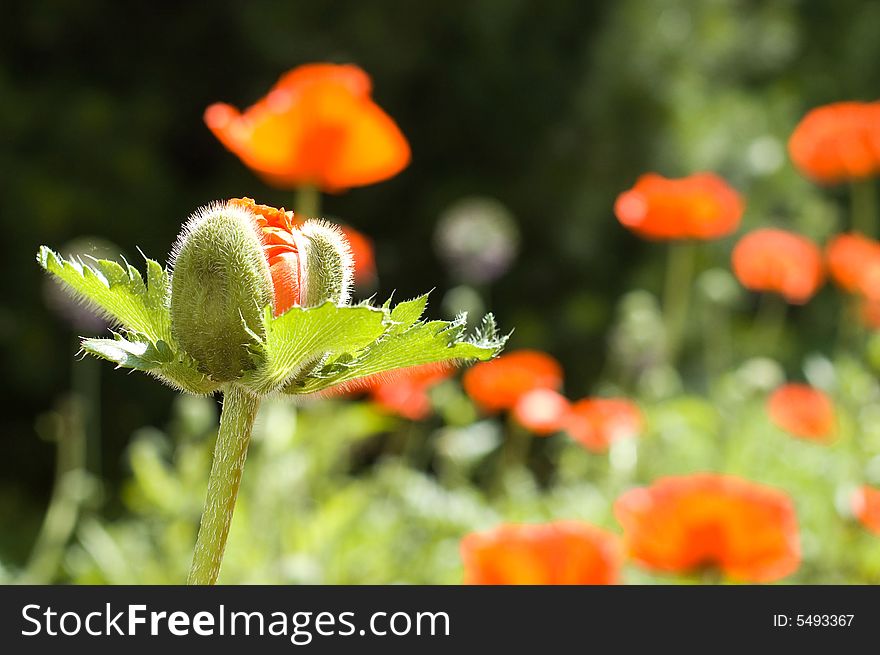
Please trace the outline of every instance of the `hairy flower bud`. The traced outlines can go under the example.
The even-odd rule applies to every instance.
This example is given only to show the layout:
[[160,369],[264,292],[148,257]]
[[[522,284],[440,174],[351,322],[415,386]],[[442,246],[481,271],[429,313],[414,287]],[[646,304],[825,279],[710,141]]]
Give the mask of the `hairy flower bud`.
[[262,308],[273,303],[273,285],[260,231],[250,212],[242,208],[227,203],[210,205],[196,212],[186,224],[172,251],[171,318],[173,336],[204,372],[219,383],[235,379],[252,366],[246,346],[253,339],[248,330],[260,333]]
[[252,333],[262,334],[262,311],[269,305],[277,317],[295,306],[311,307],[330,301],[340,305],[349,303],[354,265],[348,243],[339,227],[313,219],[299,224],[292,213],[258,204],[249,199],[236,199],[226,203],[210,205],[196,213],[185,226],[172,252],[173,273],[171,299],[172,334],[184,349],[213,380],[221,383],[235,379],[253,366],[247,346],[253,339]]
[[338,226],[319,220],[298,221],[293,213],[256,203],[250,198],[229,200],[229,205],[249,211],[259,228],[274,287],[274,309],[277,316],[295,305],[306,307],[317,306],[329,300],[340,305],[349,303],[354,265],[349,243]]
[[329,300],[340,305],[348,303],[350,299],[354,267],[349,245],[342,232],[337,226],[322,221],[310,220],[302,224],[298,230],[307,244],[301,256],[303,264],[304,278],[301,282],[301,304],[306,307],[318,305]]

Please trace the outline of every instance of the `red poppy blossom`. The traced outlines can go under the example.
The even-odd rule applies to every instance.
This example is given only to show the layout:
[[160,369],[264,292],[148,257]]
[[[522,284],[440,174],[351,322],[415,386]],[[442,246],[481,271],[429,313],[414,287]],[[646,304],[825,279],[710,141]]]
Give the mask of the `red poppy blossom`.
[[430,388],[449,377],[452,373],[451,369],[434,365],[426,365],[403,370],[388,379],[374,380],[369,388],[369,394],[373,401],[385,410],[411,420],[421,420],[427,418],[431,412],[431,404],[428,392]]
[[[299,238],[297,228],[304,223],[293,212],[257,204],[251,198],[231,199],[230,204],[248,210],[257,216],[266,243],[265,248],[276,292],[276,313],[282,313],[299,302],[299,285],[301,277],[296,239]],[[376,273],[372,244],[368,237],[351,227],[340,225],[339,230],[342,236],[348,244],[353,264],[353,277],[356,284],[370,285],[375,279]]]
[[300,253],[304,251],[303,237],[295,227],[297,222],[293,212],[257,204],[251,198],[236,199],[229,200],[230,205],[249,211],[258,223],[264,242],[264,253],[268,262],[273,283],[275,299],[275,314],[280,315],[291,307],[300,303],[303,272],[301,266]]
[[621,564],[621,555],[617,538],[612,534],[586,523],[574,521],[559,521],[540,525],[525,525],[505,524],[489,532],[468,534],[461,542],[461,552],[465,570],[465,584],[486,585],[586,585],[613,584],[617,581]]
[[534,434],[540,436],[547,436],[561,429],[570,410],[570,403],[562,394],[552,389],[540,388],[527,392],[520,397],[513,408],[513,417],[518,423]]
[[767,410],[771,420],[777,427],[798,437],[821,442],[828,442],[834,438],[835,430],[835,413],[832,401],[824,392],[808,385],[789,383],[781,386],[774,391],[768,399]]
[[804,304],[815,294],[824,281],[824,271],[821,251],[814,243],[805,237],[779,229],[764,228],[750,232],[737,243],[733,251],[732,260],[734,273],[744,287],[754,291],[779,293],[791,304]]
[[542,352],[531,350],[519,350],[502,355],[490,361],[477,364],[465,372],[462,379],[464,390],[484,411],[493,412],[513,408],[522,395],[534,389],[558,389],[562,387],[563,374],[561,365],[552,357]]
[[594,452],[606,452],[613,440],[638,436],[643,427],[643,416],[637,405],[631,401],[623,398],[588,398],[573,403],[565,422],[565,428],[569,435],[586,448]]
[[857,519],[869,530],[874,533],[880,535],[880,489],[875,489],[863,484],[853,495],[852,500],[852,510]]
[[732,476],[704,473],[677,477],[661,478],[648,487],[632,489],[619,497],[614,506],[615,515],[623,527],[625,541],[632,556],[647,568],[667,572],[691,572],[708,565],[716,567],[731,579],[749,582],[768,582],[783,578],[796,570],[800,561],[798,526],[794,507],[789,497],[783,492]]
[[371,82],[369,76],[356,65],[318,64],[300,66],[283,75],[266,96],[244,112],[224,103],[212,104],[205,112],[204,121],[222,144],[268,182],[283,188],[312,185],[326,191],[337,191],[378,182],[395,175],[408,165],[410,158],[409,145],[395,123],[371,98]]
[[812,109],[799,123],[789,139],[788,148],[793,162],[802,173],[820,183],[832,183],[869,177],[880,173],[880,102],[839,102]]
[[862,298],[858,306],[859,316],[863,325],[872,330],[880,330],[880,301],[873,300]]
[[830,276],[836,284],[846,291],[861,294],[869,298],[880,300],[880,242],[874,240],[857,233],[835,235],[826,248],[826,258]]
[[633,187],[619,195],[615,203],[614,211],[621,224],[640,236],[651,239],[693,239],[706,240],[728,235],[738,228],[744,209],[744,204],[739,194],[717,175],[710,173],[701,173],[678,179],[670,179],[652,173],[641,176]]

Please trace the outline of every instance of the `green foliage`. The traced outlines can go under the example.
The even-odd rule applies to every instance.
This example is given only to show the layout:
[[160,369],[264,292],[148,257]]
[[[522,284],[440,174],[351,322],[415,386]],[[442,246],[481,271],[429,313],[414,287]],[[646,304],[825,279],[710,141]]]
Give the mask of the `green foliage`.
[[220,243],[214,223],[225,218],[215,215],[186,230],[175,259],[176,271],[171,287],[171,316],[159,290],[167,292],[167,274],[156,272],[157,263],[147,260],[151,283],[145,287],[138,272],[129,265],[127,273],[115,263],[99,259],[93,269],[78,262],[67,262],[44,246],[37,261],[89,301],[116,319],[127,334],[110,339],[83,338],[82,351],[125,367],[150,373],[175,388],[198,394],[209,394],[231,379],[260,395],[282,390],[288,394],[307,394],[377,374],[424,364],[453,365],[469,361],[490,359],[502,349],[508,337],[498,335],[493,316],[487,315],[473,337],[466,336],[466,316],[451,322],[419,320],[426,307],[427,295],[391,307],[390,301],[380,308],[368,305],[344,306],[328,301],[313,307],[295,306],[276,318],[268,304],[252,327],[244,307],[252,300],[253,284],[245,283],[244,289],[230,290],[232,273],[243,262],[224,259],[225,247],[210,251],[211,257],[202,263],[198,248],[208,242],[202,236]]

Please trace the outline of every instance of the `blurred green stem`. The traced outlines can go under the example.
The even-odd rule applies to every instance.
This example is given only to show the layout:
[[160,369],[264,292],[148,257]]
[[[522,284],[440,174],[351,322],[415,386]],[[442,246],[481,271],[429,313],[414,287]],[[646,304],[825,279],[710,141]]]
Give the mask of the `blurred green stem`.
[[[85,456],[87,469],[96,479],[100,479],[102,466],[101,457],[100,416],[100,374],[101,362],[96,358],[88,357],[77,360],[73,363],[71,374],[72,378],[71,383],[72,389],[82,404],[82,422],[85,435]],[[77,349],[80,342],[77,338]]]
[[717,380],[727,368],[731,359],[730,313],[727,307],[719,303],[712,303],[703,314],[704,318],[704,358],[706,372],[710,380]]
[[524,428],[518,424],[509,415],[507,423],[506,437],[502,445],[496,464],[494,483],[495,488],[500,491],[504,488],[504,483],[507,471],[527,467],[533,436]]
[[225,390],[219,431],[216,443],[205,503],[191,568],[187,583],[191,585],[209,585],[215,583],[219,573],[237,497],[243,469],[260,398],[232,384]]
[[84,495],[86,448],[86,437],[84,431],[79,398],[74,395],[57,411],[57,426],[54,437],[56,441],[57,451],[55,477],[51,499],[37,539],[20,581],[25,584],[49,583],[54,580],[67,543],[77,523],[81,501]]
[[850,188],[851,214],[851,229],[872,238],[876,238],[877,201],[876,186],[874,180],[870,179],[852,181]]
[[667,265],[664,294],[664,316],[666,336],[666,350],[669,363],[674,364],[677,358],[683,337],[689,308],[695,264],[696,247],[693,242],[670,243]]
[[755,323],[759,328],[761,338],[765,348],[765,354],[773,354],[776,350],[784,332],[787,310],[787,302],[777,294],[768,292],[761,295]]
[[319,218],[321,210],[321,198],[320,191],[315,185],[304,185],[296,188],[294,203],[294,210],[302,219],[315,218]]

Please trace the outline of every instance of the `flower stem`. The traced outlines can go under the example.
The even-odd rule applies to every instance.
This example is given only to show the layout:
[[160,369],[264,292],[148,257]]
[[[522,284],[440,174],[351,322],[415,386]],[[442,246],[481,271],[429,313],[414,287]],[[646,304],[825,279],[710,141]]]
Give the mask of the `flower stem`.
[[85,469],[86,451],[86,437],[83,426],[82,399],[74,395],[58,409],[58,423],[55,435],[57,455],[54,486],[51,499],[40,532],[22,576],[18,582],[24,584],[44,584],[52,582],[56,577],[66,546],[79,518],[82,502],[88,488]]
[[696,249],[693,243],[687,242],[670,244],[668,257],[664,293],[664,318],[666,335],[667,355],[669,363],[674,364],[681,346],[688,313],[694,269]]
[[315,185],[302,185],[296,189],[294,204],[294,212],[304,219],[313,218],[319,218],[321,210],[321,198],[320,191]]
[[875,183],[871,178],[852,182],[850,190],[851,229],[872,238],[876,238],[877,198]]
[[756,324],[759,328],[765,349],[766,354],[773,355],[778,347],[785,330],[785,326],[788,304],[782,297],[774,293],[765,292],[761,296],[756,317]]
[[253,427],[259,404],[259,397],[231,384],[225,391],[220,424],[204,508],[190,572],[187,583],[193,585],[210,585],[216,582],[220,569]]

